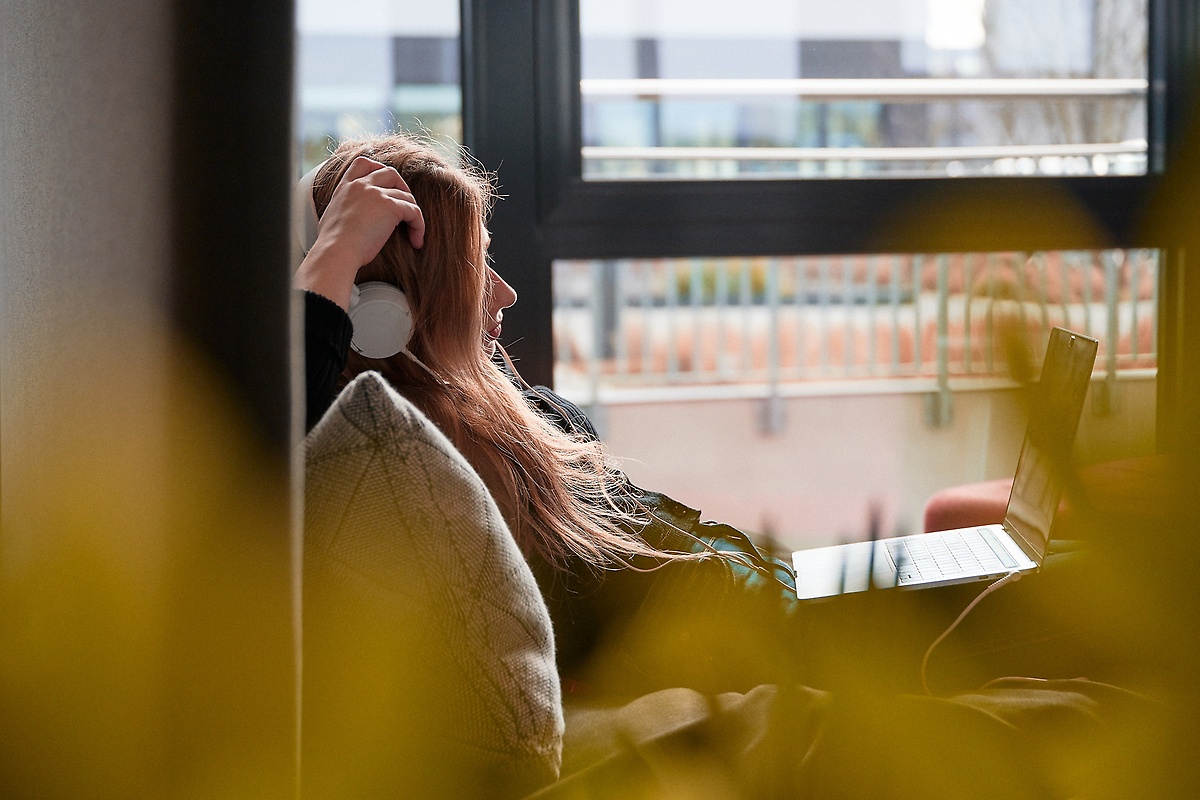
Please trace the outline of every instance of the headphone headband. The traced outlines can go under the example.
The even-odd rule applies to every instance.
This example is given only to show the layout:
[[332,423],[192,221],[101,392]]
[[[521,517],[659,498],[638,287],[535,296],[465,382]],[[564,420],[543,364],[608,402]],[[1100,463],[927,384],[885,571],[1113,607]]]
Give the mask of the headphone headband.
[[319,220],[313,190],[316,175],[327,162],[327,158],[304,175],[294,189],[292,201],[292,217],[293,229],[301,251],[301,258],[309,252],[315,243],[318,234]]

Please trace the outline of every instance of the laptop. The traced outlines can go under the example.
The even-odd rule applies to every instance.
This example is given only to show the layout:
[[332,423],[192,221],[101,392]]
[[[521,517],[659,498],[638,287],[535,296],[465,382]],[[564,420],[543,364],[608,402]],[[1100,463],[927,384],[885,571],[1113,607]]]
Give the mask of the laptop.
[[814,599],[875,588],[920,588],[994,579],[1015,572],[1033,572],[1040,568],[1048,545],[1050,530],[1064,488],[1063,470],[1067,468],[1098,347],[1097,340],[1060,328],[1052,329],[1040,379],[1035,390],[1028,423],[1003,523],[795,551],[792,556],[799,599]]

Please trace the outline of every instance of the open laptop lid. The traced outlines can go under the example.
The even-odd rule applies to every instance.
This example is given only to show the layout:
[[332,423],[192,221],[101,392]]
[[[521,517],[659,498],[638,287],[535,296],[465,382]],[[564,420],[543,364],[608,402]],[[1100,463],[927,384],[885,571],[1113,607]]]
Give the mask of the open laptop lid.
[[1039,382],[1033,394],[1029,422],[1017,466],[1004,522],[1006,528],[1030,558],[1040,566],[1048,545],[1051,527],[1062,495],[1066,473],[1071,467],[1071,455],[1078,424],[1090,381],[1098,347],[1097,340],[1056,326],[1051,332]]

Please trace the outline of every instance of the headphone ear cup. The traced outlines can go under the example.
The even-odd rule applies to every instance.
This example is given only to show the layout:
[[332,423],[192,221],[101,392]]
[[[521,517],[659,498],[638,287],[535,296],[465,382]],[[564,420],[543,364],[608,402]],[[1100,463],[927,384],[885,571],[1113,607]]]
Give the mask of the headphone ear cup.
[[397,287],[383,282],[371,281],[357,285],[356,297],[352,301],[349,314],[353,326],[352,349],[367,358],[376,359],[388,358],[407,349],[413,331],[411,310],[406,297]]

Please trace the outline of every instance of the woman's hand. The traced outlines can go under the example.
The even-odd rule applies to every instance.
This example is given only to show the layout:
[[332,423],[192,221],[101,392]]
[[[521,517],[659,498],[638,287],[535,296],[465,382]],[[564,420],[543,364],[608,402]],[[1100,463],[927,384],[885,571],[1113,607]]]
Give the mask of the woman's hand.
[[396,170],[366,157],[359,157],[354,160],[336,188],[320,222],[316,241],[297,271],[295,278],[296,287],[321,294],[348,310],[355,277],[360,267],[373,260],[399,224],[406,224],[410,243],[415,248],[422,247],[425,227],[422,213],[406,183]]

